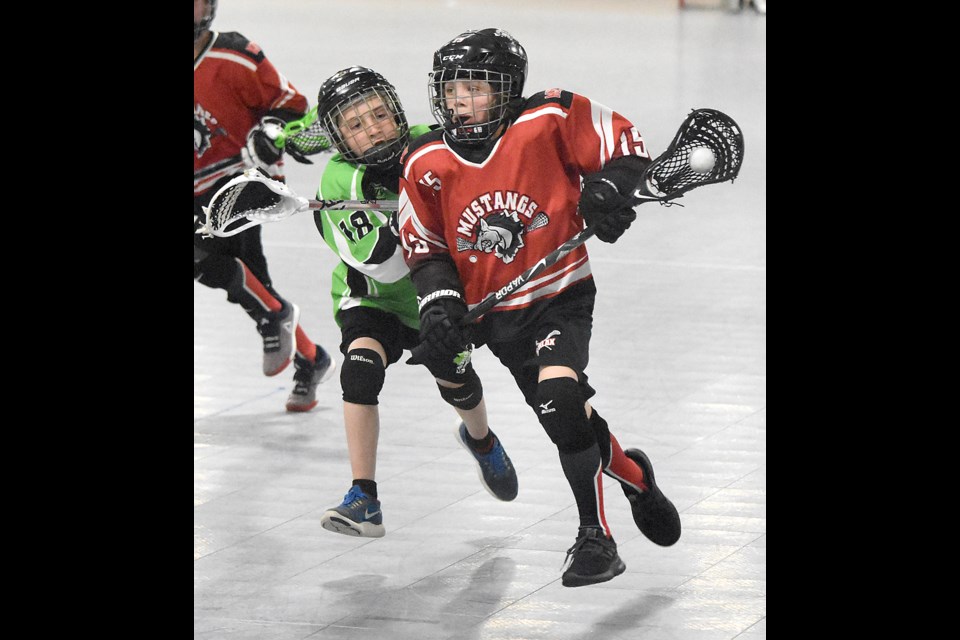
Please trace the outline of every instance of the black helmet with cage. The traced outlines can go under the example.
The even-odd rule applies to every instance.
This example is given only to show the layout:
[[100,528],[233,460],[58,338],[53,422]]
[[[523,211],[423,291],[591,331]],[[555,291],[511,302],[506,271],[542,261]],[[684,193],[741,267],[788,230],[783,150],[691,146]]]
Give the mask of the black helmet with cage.
[[[435,118],[452,138],[465,144],[480,144],[493,137],[501,126],[515,117],[515,108],[520,104],[528,67],[526,51],[514,37],[502,29],[487,28],[463,32],[435,52],[429,86],[431,108]],[[445,95],[445,83],[453,81],[487,82],[491,86],[490,101],[488,120],[482,123],[461,120],[453,109],[447,108],[446,99],[456,99],[453,94]],[[469,96],[460,96],[461,100],[468,102],[479,96],[475,91]]]
[[[339,71],[324,81],[319,90],[317,108],[318,118],[329,135],[334,145],[347,161],[363,165],[382,166],[398,160],[409,141],[409,126],[395,87],[380,74],[366,67],[354,66]],[[349,135],[352,128],[369,132],[370,128],[361,118],[356,117],[358,109],[364,102],[375,118],[392,118],[396,125],[397,137],[386,140],[359,154],[348,146],[344,131]],[[344,121],[345,114],[350,120]]]
[[194,0],[204,5],[204,9],[203,16],[199,22],[195,19],[194,28],[194,40],[197,41],[203,33],[209,30],[216,13],[217,5],[217,0]]

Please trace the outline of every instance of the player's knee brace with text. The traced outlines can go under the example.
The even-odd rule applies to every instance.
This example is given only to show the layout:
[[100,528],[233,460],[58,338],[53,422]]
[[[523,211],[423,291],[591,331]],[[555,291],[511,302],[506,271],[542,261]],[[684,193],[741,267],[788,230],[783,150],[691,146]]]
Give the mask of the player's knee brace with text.
[[535,410],[539,420],[547,434],[561,453],[575,453],[585,450],[596,442],[594,431],[589,425],[584,406],[584,401],[579,382],[566,376],[544,380],[538,383],[535,396],[536,400]]
[[343,401],[363,405],[377,405],[379,393],[382,389],[385,378],[385,369],[380,355],[375,350],[359,348],[351,350],[346,353],[340,374]]
[[466,374],[463,386],[456,388],[445,387],[439,384],[437,385],[441,396],[448,404],[458,409],[469,410],[475,408],[483,398],[483,393],[481,380],[471,366]]

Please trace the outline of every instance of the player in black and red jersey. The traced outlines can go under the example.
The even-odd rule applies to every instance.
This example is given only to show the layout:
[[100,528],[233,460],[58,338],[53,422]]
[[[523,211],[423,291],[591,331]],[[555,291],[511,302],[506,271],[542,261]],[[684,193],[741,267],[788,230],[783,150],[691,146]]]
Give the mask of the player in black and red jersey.
[[595,394],[586,374],[596,289],[585,244],[572,251],[465,329],[459,324],[468,309],[521,274],[588,224],[602,241],[615,242],[637,217],[628,200],[651,158],[637,129],[622,115],[583,96],[556,88],[522,97],[528,62],[522,45],[500,28],[463,32],[436,51],[428,89],[434,115],[443,128],[413,140],[404,162],[398,219],[405,258],[420,297],[421,342],[428,350],[464,361],[474,345],[486,344],[513,376],[526,401],[559,451],[560,463],[578,505],[580,528],[562,579],[564,586],[581,586],[609,580],[626,570],[605,518],[601,471],[618,480],[629,500],[637,527],[654,543],[668,547],[679,539],[681,527],[677,509],[656,485],[650,460],[639,448],[624,451],[590,401]]
[[[307,111],[307,100],[268,60],[259,46],[237,32],[215,32],[210,29],[217,7],[217,0],[195,0],[194,32],[195,46],[194,97],[195,171],[194,194],[195,232],[204,219],[202,209],[222,185],[248,168],[259,167],[275,179],[284,181],[282,152],[271,143],[286,122],[300,117]],[[308,411],[317,405],[316,386],[331,376],[337,364],[322,347],[314,343],[299,325],[299,307],[281,297],[273,287],[262,245],[260,226],[254,226],[244,232],[227,238],[195,236],[195,279],[206,286],[226,290],[228,302],[239,304],[256,323],[263,340],[263,373],[268,376],[278,375],[293,360],[295,365],[294,386],[286,402],[287,411]]]

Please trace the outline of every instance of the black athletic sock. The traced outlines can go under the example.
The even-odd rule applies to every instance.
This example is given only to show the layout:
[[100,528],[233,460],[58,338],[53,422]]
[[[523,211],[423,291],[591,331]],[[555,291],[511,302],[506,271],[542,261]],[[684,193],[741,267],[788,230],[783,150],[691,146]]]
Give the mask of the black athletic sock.
[[468,431],[466,432],[467,444],[472,450],[482,454],[488,453],[492,449],[494,442],[494,433],[489,429],[487,435],[483,438],[479,440],[474,439],[469,433]]
[[600,505],[602,498],[602,476],[599,472],[601,463],[600,448],[594,443],[585,450],[575,453],[569,453],[559,452],[560,462],[564,473],[573,492],[578,508],[581,528],[590,527],[599,527],[607,533],[606,524],[600,521],[606,519],[601,512]]
[[374,499],[378,498],[376,481],[364,479],[354,479],[352,483],[353,486],[359,486],[366,495]]

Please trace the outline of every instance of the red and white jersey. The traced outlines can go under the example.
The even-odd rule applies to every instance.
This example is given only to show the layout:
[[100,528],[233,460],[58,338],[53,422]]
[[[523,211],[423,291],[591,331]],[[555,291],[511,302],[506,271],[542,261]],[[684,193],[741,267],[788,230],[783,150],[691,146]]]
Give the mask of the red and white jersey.
[[274,66],[265,56],[259,46],[236,32],[219,33],[214,31],[206,49],[195,61],[194,80],[195,170],[194,197],[206,192],[219,179],[241,173],[244,169],[241,154],[248,132],[270,111],[283,108],[303,114],[307,109],[309,101]]
[[[596,173],[614,158],[631,154],[650,159],[639,131],[622,115],[583,96],[556,88],[536,94],[527,100],[521,112],[484,158],[465,159],[451,148],[441,129],[415,139],[406,155],[399,197],[399,225],[405,260],[412,269],[420,260],[443,253],[450,254],[457,268],[469,309],[514,279],[584,228],[578,209],[582,175]],[[592,275],[585,243],[499,303],[490,313],[522,309],[558,294]]]

